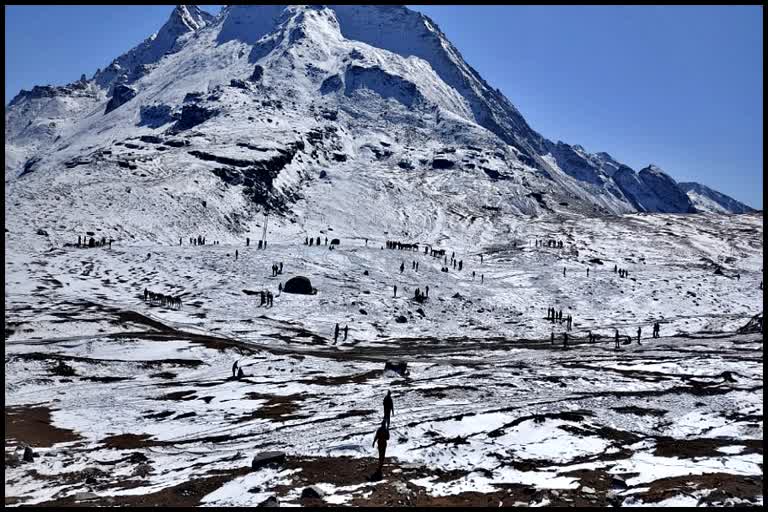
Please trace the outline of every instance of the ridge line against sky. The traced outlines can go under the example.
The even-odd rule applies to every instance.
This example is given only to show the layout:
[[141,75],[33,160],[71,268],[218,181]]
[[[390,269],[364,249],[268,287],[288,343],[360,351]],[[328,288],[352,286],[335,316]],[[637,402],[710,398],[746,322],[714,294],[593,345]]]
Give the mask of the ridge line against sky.
[[[432,18],[466,60],[492,87],[497,88],[518,108],[532,128],[549,139],[583,146],[588,152],[605,152],[636,170],[655,163],[679,182],[696,181],[758,209],[762,209],[762,32],[763,6],[456,6],[421,5],[409,7]],[[21,90],[37,85],[62,85],[76,80],[84,73],[87,77],[161,28],[174,6],[146,5],[124,6],[6,6],[6,104]],[[215,15],[221,6],[199,6]]]

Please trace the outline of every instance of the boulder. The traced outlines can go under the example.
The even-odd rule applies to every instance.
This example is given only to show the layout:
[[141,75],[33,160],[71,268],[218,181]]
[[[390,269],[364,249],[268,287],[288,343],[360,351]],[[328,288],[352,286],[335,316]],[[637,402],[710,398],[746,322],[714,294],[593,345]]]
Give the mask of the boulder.
[[288,293],[299,294],[303,294],[310,295],[314,293],[310,280],[306,277],[302,276],[297,276],[288,280],[283,288],[283,292]]
[[27,446],[26,446],[24,450],[23,456],[22,459],[24,462],[33,462],[34,460],[34,455],[35,455],[31,447]]
[[314,486],[309,486],[303,489],[301,494],[301,498],[305,498],[322,499],[324,493],[318,487],[313,485]]
[[76,501],[85,501],[89,500],[98,499],[99,497],[98,495],[92,492],[86,491],[84,492],[78,492],[73,495],[73,499]]
[[394,320],[398,323],[407,323],[407,319],[404,315],[400,315]]
[[271,496],[264,501],[258,504],[257,507],[280,507],[278,499],[274,496]]
[[403,376],[408,374],[407,366],[407,362],[403,361],[398,361],[394,362],[387,361],[385,364],[385,371],[390,370]]
[[114,86],[112,97],[107,104],[105,111],[105,115],[114,110],[132,99],[136,96],[137,92],[134,88],[123,84]]
[[763,332],[763,313],[759,313],[753,317],[748,323],[737,330],[737,334],[759,333]]
[[284,462],[286,456],[284,452],[278,451],[269,451],[265,452],[261,452],[254,456],[252,463],[252,469],[255,470],[271,464],[279,464]]
[[340,245],[340,240],[337,238],[335,238],[330,241],[330,245]]
[[48,236],[48,232],[41,228],[36,231],[37,236],[38,235],[45,236]]

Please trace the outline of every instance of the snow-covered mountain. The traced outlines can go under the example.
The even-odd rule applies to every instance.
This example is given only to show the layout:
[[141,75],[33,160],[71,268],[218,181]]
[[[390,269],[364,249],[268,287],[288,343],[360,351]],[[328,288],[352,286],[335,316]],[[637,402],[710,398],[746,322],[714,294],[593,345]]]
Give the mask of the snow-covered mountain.
[[715,213],[734,213],[738,214],[745,213],[754,212],[754,209],[726,195],[716,191],[704,185],[693,182],[681,182],[677,185],[687,194],[697,211]]
[[[451,230],[467,220],[478,233],[491,226],[504,230],[504,215],[588,215],[633,212],[695,212],[694,204],[674,180],[653,165],[637,173],[604,153],[590,154],[579,146],[549,141],[532,129],[511,102],[481,78],[429,17],[400,6],[226,6],[216,18],[196,7],[180,5],[158,32],[87,79],[62,87],[39,87],[20,93],[6,108],[6,205],[6,212],[19,208],[17,219],[33,209],[40,223],[75,233],[99,223],[116,236],[170,240],[199,229],[235,237],[256,227],[262,211],[278,212],[286,226],[302,220],[297,230],[307,229],[308,219],[355,219],[346,223],[352,232],[393,229]],[[360,204],[390,213],[363,218],[357,216]]]

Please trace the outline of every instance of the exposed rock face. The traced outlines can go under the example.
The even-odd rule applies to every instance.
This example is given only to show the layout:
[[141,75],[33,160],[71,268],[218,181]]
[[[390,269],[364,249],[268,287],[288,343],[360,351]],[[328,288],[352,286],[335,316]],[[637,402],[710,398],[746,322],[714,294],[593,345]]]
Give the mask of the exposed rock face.
[[716,213],[734,213],[738,214],[754,212],[754,209],[722,193],[716,191],[702,184],[694,182],[679,182],[678,187],[687,194],[697,211]]
[[285,461],[286,453],[279,451],[268,451],[266,452],[261,452],[254,456],[252,460],[252,469],[256,470],[271,464],[280,464]]
[[114,86],[113,95],[106,107],[105,114],[107,114],[112,111],[131,100],[136,96],[137,92],[135,88],[122,84]]

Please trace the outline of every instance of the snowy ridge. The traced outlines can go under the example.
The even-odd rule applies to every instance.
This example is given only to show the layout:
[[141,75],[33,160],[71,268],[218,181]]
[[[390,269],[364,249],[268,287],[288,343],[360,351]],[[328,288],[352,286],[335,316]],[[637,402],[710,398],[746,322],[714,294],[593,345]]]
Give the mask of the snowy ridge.
[[[648,168],[638,173],[604,153],[590,154],[579,146],[549,141],[529,127],[516,108],[472,69],[431,19],[401,6],[227,6],[216,18],[193,6],[179,5],[158,32],[87,79],[62,87],[45,87],[21,92],[6,108],[6,197],[27,198],[20,208],[46,211],[39,202],[52,193],[79,205],[63,225],[75,232],[94,223],[107,223],[115,235],[171,240],[195,226],[232,236],[254,229],[262,212],[277,210],[283,222],[296,221],[299,211],[307,218],[328,218],[328,203],[312,206],[306,200],[332,184],[331,197],[343,197],[352,192],[349,177],[361,181],[361,201],[372,205],[381,201],[370,194],[381,182],[404,188],[440,181],[440,188],[418,187],[410,200],[379,205],[387,210],[400,203],[404,231],[414,231],[408,219],[426,220],[415,205],[433,203],[436,210],[468,220],[489,207],[501,208],[502,216],[489,222],[504,231],[503,215],[596,215],[635,212],[695,212],[690,199],[667,174]],[[137,221],[142,206],[124,193],[129,189],[146,207],[163,203],[181,223],[162,227]],[[188,215],[187,208],[204,200],[209,206],[199,215]],[[291,155],[277,158],[258,149],[265,144]],[[426,196],[437,191],[457,201],[445,210],[441,198]],[[99,191],[108,201],[76,194],[75,189]],[[109,219],[104,218],[102,207],[110,208]],[[359,230],[379,229],[372,224]],[[337,212],[347,218],[354,212]]]

